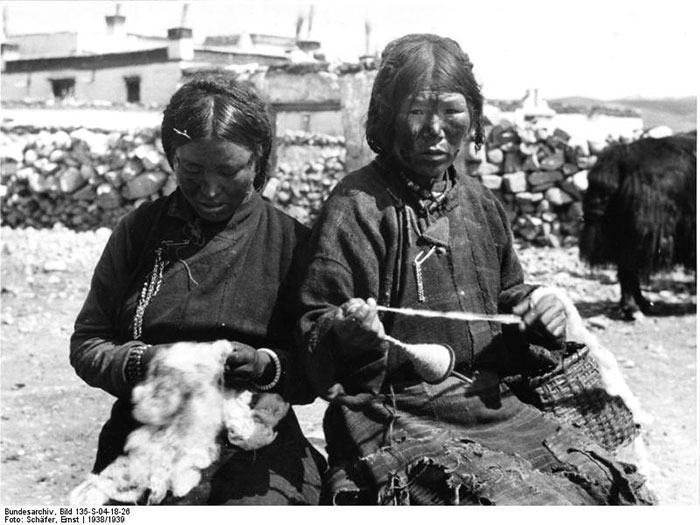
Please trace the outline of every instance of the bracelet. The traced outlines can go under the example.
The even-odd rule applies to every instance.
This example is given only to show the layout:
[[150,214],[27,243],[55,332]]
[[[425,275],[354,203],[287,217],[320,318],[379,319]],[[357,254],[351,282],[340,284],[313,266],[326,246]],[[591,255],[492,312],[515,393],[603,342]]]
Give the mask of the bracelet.
[[266,391],[270,390],[276,386],[279,382],[281,378],[282,372],[282,368],[280,360],[276,353],[269,349],[265,348],[259,348],[258,351],[268,354],[272,359],[274,363],[275,367],[275,376],[269,383],[265,385],[261,385],[255,384],[256,389],[262,391]]
[[125,374],[128,384],[135,385],[141,382],[146,377],[143,369],[142,360],[143,354],[145,350],[150,345],[141,345],[130,348],[127,360]]

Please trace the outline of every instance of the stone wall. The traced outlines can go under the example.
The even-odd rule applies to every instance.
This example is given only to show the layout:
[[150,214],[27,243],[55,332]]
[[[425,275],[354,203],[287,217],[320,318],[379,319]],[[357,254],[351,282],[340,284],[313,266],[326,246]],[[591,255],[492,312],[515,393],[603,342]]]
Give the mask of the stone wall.
[[[22,126],[2,129],[0,137],[2,223],[13,228],[29,227],[49,228],[58,223],[79,231],[102,227],[113,227],[122,216],[142,203],[170,193],[175,189],[175,181],[162,149],[158,128],[148,128],[131,131],[109,131],[80,128],[43,128]],[[345,172],[344,138],[315,134],[290,132],[278,138],[276,157],[278,162],[262,195],[304,223],[311,223],[318,209],[330,190]]]
[[587,188],[588,170],[597,160],[597,155],[608,144],[572,138],[564,129],[556,128],[551,132],[544,128],[523,128],[501,123],[488,129],[484,146],[478,152],[468,146],[460,157],[457,168],[481,180],[484,185],[497,195],[505,207],[516,236],[526,241],[540,245],[556,246],[576,243],[582,216],[582,198]]
[[[119,218],[145,201],[169,194],[175,187],[175,182],[161,148],[158,129],[150,128],[133,131],[104,131],[81,128],[42,128],[20,126],[2,129],[0,151],[2,162],[2,224],[12,227],[51,228],[56,222],[76,230],[87,230],[102,226],[113,227]],[[607,144],[571,138],[565,131],[521,128],[504,123],[488,129],[486,145],[478,152],[468,148],[459,156],[457,170],[478,178],[502,200],[511,220],[516,236],[532,243],[550,245],[575,242],[581,217],[581,199],[587,185],[587,169],[596,161],[596,154]],[[306,224],[312,224],[322,203],[335,185],[350,169],[347,161],[351,149],[345,138],[310,133],[288,132],[277,139],[275,168],[262,195],[277,206]]]

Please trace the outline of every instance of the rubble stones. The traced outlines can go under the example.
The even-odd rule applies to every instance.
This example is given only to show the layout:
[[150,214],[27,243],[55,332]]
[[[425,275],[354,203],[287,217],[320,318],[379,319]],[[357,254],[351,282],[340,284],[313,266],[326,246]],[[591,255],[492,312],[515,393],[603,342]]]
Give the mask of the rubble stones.
[[73,167],[67,167],[60,176],[59,181],[59,186],[62,193],[73,193],[82,187],[86,183],[86,179],[82,177],[81,171]]
[[561,189],[556,187],[552,187],[545,191],[544,198],[556,207],[559,207],[569,203],[573,202],[573,198],[571,196]]
[[526,175],[524,171],[516,171],[518,172],[509,173],[505,174],[503,178],[503,186],[504,190],[508,192],[513,194],[522,192],[526,191],[527,187],[527,180]]
[[[163,152],[159,128],[124,131],[102,131],[83,129],[49,130],[24,126],[20,128],[4,127],[0,136],[0,153],[2,164],[2,222],[11,227],[50,227],[58,223],[77,230],[114,226],[119,218],[142,202],[172,193],[177,185]],[[533,127],[520,128],[505,121],[485,130],[485,144],[478,150],[472,145],[466,149],[464,172],[477,177],[503,202],[517,238],[543,245],[571,245],[575,240],[581,214],[580,202],[587,188],[587,171],[595,162],[596,156],[607,144],[593,142],[560,129],[551,132]],[[298,131],[288,131],[276,139],[275,166],[271,167],[269,180],[262,191],[263,198],[307,224],[312,224],[324,200],[346,173],[345,160],[345,138]]]
[[532,188],[539,188],[534,191],[540,191],[553,186],[564,179],[561,171],[534,171],[528,175],[527,179]]
[[572,181],[575,187],[578,191],[583,193],[587,190],[588,186],[588,170],[581,170],[572,176]]
[[482,175],[481,180],[485,187],[491,190],[500,190],[502,183],[502,178],[500,175],[490,174]]
[[501,169],[496,165],[489,162],[483,162],[479,164],[479,165],[476,171],[477,174],[482,176],[487,175],[492,175],[500,173]]

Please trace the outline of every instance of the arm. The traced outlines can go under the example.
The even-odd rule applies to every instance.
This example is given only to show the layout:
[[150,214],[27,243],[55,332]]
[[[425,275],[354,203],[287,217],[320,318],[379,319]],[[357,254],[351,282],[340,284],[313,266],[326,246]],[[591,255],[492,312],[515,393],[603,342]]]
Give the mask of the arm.
[[131,232],[134,226],[134,215],[132,214],[122,220],[111,235],[94,271],[88,295],[76,320],[70,342],[70,361],[76,372],[87,384],[100,388],[117,397],[127,397],[132,389],[125,377],[126,362],[131,349],[144,344],[139,341],[120,341],[117,317],[134,263],[131,256],[133,250]]
[[525,330],[527,341],[534,343],[551,343],[552,339],[557,340],[565,337],[565,330],[566,316],[563,304],[554,296],[550,294],[543,295],[535,292],[542,287],[537,284],[525,284],[523,271],[513,246],[512,235],[506,213],[500,203],[496,203],[502,223],[508,238],[503,253],[501,267],[501,290],[498,301],[499,311],[511,313],[522,316],[524,322],[520,330]]
[[[280,287],[276,310],[270,325],[273,329],[275,342],[270,344],[270,348],[277,356],[282,369],[280,382],[272,391],[280,394],[287,401],[296,405],[312,403],[316,397],[314,390],[309,382],[303,362],[304,349],[297,347],[294,343],[294,334],[296,323],[299,317],[298,300],[298,289],[303,269],[300,258],[303,248],[308,240],[309,229],[295,222],[294,245],[292,251],[288,274]],[[275,370],[273,366],[268,369],[259,381],[262,385],[270,382],[266,379],[273,379]]]
[[351,335],[347,324],[354,314],[361,315],[369,330],[379,329],[371,311],[351,309],[346,304],[352,299],[377,299],[383,292],[383,276],[386,270],[386,247],[392,244],[391,232],[396,230],[393,210],[390,206],[381,211],[374,198],[359,190],[335,193],[326,203],[312,233],[306,252],[306,269],[300,288],[301,315],[298,334],[308,374],[318,394],[326,397],[330,386],[341,383],[347,393],[375,392],[383,381],[386,370],[386,348],[370,335],[365,342]]
[[538,285],[524,284],[524,273],[518,257],[515,251],[513,243],[513,236],[508,217],[503,207],[500,202],[494,201],[499,217],[504,237],[503,247],[501,257],[501,291],[498,298],[498,307],[500,312],[511,313],[514,306],[520,303],[528,297]]

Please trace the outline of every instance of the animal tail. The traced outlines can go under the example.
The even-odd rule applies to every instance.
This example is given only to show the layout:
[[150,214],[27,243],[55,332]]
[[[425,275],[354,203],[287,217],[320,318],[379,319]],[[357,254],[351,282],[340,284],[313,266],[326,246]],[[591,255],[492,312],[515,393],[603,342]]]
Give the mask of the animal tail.
[[579,255],[581,260],[593,266],[615,262],[615,254],[614,233],[610,231],[611,220],[610,213],[615,210],[613,200],[620,187],[620,169],[617,157],[605,150],[588,173],[588,186],[583,199],[583,218],[584,222],[579,234]]

